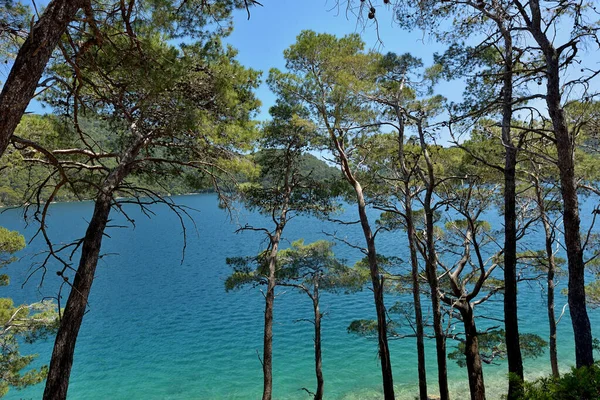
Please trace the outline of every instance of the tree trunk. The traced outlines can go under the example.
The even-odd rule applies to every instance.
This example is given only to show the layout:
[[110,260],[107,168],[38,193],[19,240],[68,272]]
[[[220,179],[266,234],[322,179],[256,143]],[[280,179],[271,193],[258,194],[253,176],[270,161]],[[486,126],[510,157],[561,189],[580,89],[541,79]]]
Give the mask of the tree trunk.
[[546,248],[548,260],[547,289],[547,309],[549,321],[549,347],[551,367],[553,376],[557,378],[560,376],[558,364],[557,347],[557,330],[555,312],[555,300],[554,302],[555,294],[555,284],[554,280],[555,272],[555,260],[552,251],[552,239],[547,236],[546,239]]
[[[415,230],[412,217],[411,197],[408,194],[406,201],[407,229],[407,234],[409,242],[409,248],[411,260],[411,275],[413,287],[412,288],[415,316],[417,348],[419,385],[419,396],[420,400],[427,400],[427,383],[425,357],[424,340],[424,332],[422,312],[420,297],[420,290],[417,251],[415,245]],[[406,191],[410,190],[407,186]]]
[[471,400],[486,400],[482,363],[479,352],[477,331],[472,308],[468,303],[459,308],[462,316],[465,332],[466,339],[465,344],[465,352],[469,383],[470,388]]
[[560,55],[549,40],[541,26],[541,12],[538,0],[531,0],[529,4],[532,15],[532,21],[529,28],[534,38],[543,52],[546,64],[546,71],[547,86],[546,101],[549,115],[552,121],[555,135],[563,205],[563,218],[565,245],[567,254],[569,275],[568,288],[568,300],[575,341],[576,366],[577,368],[594,364],[591,327],[587,311],[585,288],[585,267],[581,242],[579,208],[575,172],[574,149],[574,137],[569,131],[561,103],[560,78]]
[[545,243],[546,259],[548,263],[547,280],[547,310],[549,322],[549,349],[552,372],[553,376],[558,378],[560,375],[558,366],[557,349],[557,345],[556,341],[557,337],[556,320],[554,308],[555,308],[555,284],[554,280],[556,268],[556,263],[552,246],[553,244],[554,230],[551,225],[545,207],[545,201],[539,180],[536,174],[535,179],[536,200],[538,205],[538,209],[543,223],[545,235]]
[[324,382],[322,370],[321,340],[321,316],[319,306],[319,299],[318,274],[316,274],[314,279],[313,304],[314,311],[315,347],[315,370],[317,382],[317,387],[314,399],[317,400],[322,400],[324,391]]
[[263,391],[262,400],[272,400],[272,386],[273,382],[272,373],[272,356],[273,342],[273,319],[274,293],[276,282],[276,260],[281,231],[278,227],[272,241],[272,246],[269,257],[269,272],[267,290],[265,297],[264,329],[263,344],[263,357],[262,361],[263,371]]
[[435,177],[433,163],[428,152],[423,130],[420,122],[418,126],[420,145],[423,152],[427,167],[427,173],[426,190],[423,205],[425,214],[426,234],[426,273],[430,289],[432,307],[437,359],[439,388],[441,400],[450,400],[447,373],[446,339],[442,323],[441,305],[437,272],[437,261],[434,237],[434,211],[431,206],[435,184]]
[[20,121],[30,101],[33,97],[38,83],[54,49],[65,31],[70,21],[74,19],[77,12],[85,4],[85,0],[51,0],[41,17],[33,27],[29,35],[21,47],[0,94],[0,158],[5,151],[11,137]]
[[516,178],[517,150],[514,145],[511,135],[513,79],[513,64],[512,59],[513,55],[512,40],[510,33],[503,29],[503,36],[505,45],[503,82],[502,139],[505,151],[504,182],[504,301],[505,336],[507,352],[509,379],[508,400],[515,400],[522,397],[523,366],[519,338],[517,291],[517,248],[516,225]]
[[415,316],[417,353],[419,384],[419,400],[428,400],[427,389],[427,381],[424,342],[424,332],[422,310],[420,295],[419,270],[416,245],[415,246],[416,235],[413,218],[412,202],[413,202],[410,185],[410,173],[406,165],[404,154],[404,119],[398,106],[394,108],[399,124],[398,149],[398,157],[404,183],[404,205],[406,218],[407,234],[411,263],[411,268],[412,290]]
[[105,180],[95,202],[94,212],[83,241],[80,262],[73,281],[72,286],[56,337],[44,392],[43,400],[66,400],[76,341],[86,308],[98,261],[102,240],[110,212],[113,194],[115,190],[131,170],[132,164],[145,140],[141,135],[137,135],[134,141],[124,153],[120,163],[109,175]]
[[[436,345],[436,354],[438,370],[438,380],[440,395],[440,400],[450,400],[448,384],[447,371],[446,339],[443,327],[443,321],[441,311],[441,303],[439,295],[439,284],[434,260],[428,259],[426,262],[427,274],[430,286],[433,317],[434,330]],[[435,260],[435,256],[431,257]]]
[[101,194],[96,201],[93,215],[91,219],[83,242],[81,258],[68,300],[61,320],[59,329],[56,337],[43,398],[45,400],[61,400],[66,399],[76,342],[86,308],[95,273],[103,236],[110,212],[112,196],[107,194]]
[[374,299],[376,308],[379,354],[381,363],[384,395],[384,400],[391,400],[395,399],[392,370],[387,335],[387,321],[384,301],[383,284],[383,279],[380,275],[378,267],[377,256],[375,242],[366,211],[366,204],[362,188],[360,184],[355,178],[351,171],[348,159],[343,147],[343,144],[339,141],[334,132],[330,129],[330,135],[339,157],[341,161],[341,169],[347,181],[351,184],[354,189],[357,200],[359,217],[361,225],[367,246],[367,255],[373,289]]

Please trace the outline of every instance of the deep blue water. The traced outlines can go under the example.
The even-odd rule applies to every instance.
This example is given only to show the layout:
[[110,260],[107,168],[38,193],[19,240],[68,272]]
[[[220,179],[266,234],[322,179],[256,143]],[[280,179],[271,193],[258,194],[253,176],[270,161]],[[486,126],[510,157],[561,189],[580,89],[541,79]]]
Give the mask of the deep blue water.
[[[233,233],[239,224],[263,225],[269,222],[259,215],[241,210],[232,217],[219,208],[214,194],[175,197],[177,202],[200,210],[192,213],[197,228],[189,223],[187,249],[182,263],[182,230],[177,218],[165,207],[154,207],[156,215],[148,219],[132,206],[126,210],[136,221],[135,229],[110,228],[103,244],[104,256],[99,265],[87,313],[78,339],[69,392],[69,399],[258,399],[262,389],[261,366],[256,352],[261,352],[263,299],[258,287],[225,293],[224,282],[231,270],[225,263],[225,257],[257,254],[265,245],[260,232]],[[353,319],[375,317],[371,291],[349,295],[324,294],[321,309],[328,314],[323,322],[323,362],[327,399],[380,399],[380,378],[376,341],[347,334],[346,328]],[[312,325],[294,320],[310,317],[312,309],[306,297],[292,290],[280,290],[276,301],[274,343],[274,394],[276,399],[309,399],[303,388],[314,389]],[[35,301],[56,294],[61,279],[55,274],[57,265],[52,265],[40,287],[41,273],[34,274],[25,286],[21,286],[38,257],[32,257],[44,248],[41,240],[36,239],[20,254],[21,260],[7,268],[13,283],[2,291],[18,303]],[[54,241],[63,243],[83,235],[94,204],[86,202],[52,205],[49,225]],[[417,389],[416,353],[413,339],[393,340],[391,351],[398,398],[413,399]],[[309,217],[292,219],[284,235],[290,242],[303,237],[308,242],[324,238],[323,231],[333,232],[361,245],[361,233],[358,226],[338,226]],[[522,285],[520,289],[520,318],[522,331],[547,335],[547,320],[542,293],[536,285]],[[568,310],[559,325],[559,355],[563,371],[574,363],[573,343]],[[489,398],[498,398],[505,390],[505,364],[484,366]],[[383,254],[406,256],[404,233],[380,235],[378,249]],[[23,232],[30,240],[36,227],[23,225],[20,210],[9,210],[0,215],[0,226]],[[451,387],[457,399],[466,398],[466,372],[449,360]],[[547,355],[525,363],[530,378],[549,373],[549,362]],[[52,341],[22,347],[23,352],[39,353],[37,365],[49,362]],[[44,386],[39,385],[22,391],[11,390],[6,399],[40,398]],[[428,342],[428,357],[430,392],[437,393],[433,342]],[[339,243],[335,248],[337,255],[354,262],[361,256],[359,252]],[[502,316],[501,301],[500,296],[486,305],[486,311]],[[600,322],[599,314],[591,310],[592,322],[598,337]],[[113,212],[112,225],[126,225],[124,216]],[[557,301],[557,313],[567,300],[561,297]]]

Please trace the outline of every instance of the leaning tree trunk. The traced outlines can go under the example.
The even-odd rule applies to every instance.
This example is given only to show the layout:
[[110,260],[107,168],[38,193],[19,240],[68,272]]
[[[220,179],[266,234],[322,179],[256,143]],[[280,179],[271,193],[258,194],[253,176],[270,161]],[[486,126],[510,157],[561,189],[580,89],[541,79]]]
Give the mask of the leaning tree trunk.
[[381,363],[384,393],[385,400],[391,400],[395,399],[393,381],[392,369],[387,334],[387,324],[386,311],[384,303],[384,281],[383,276],[379,273],[375,241],[369,226],[364,205],[364,199],[362,196],[362,191],[357,190],[358,195],[360,192],[359,201],[359,213],[364,234],[367,241],[367,255],[373,288],[377,319],[379,355]]
[[86,308],[97,265],[101,244],[111,207],[112,195],[102,193],[96,201],[94,212],[85,235],[80,262],[62,318],[55,342],[45,389],[43,397],[44,400],[59,400],[66,399],[75,346]]
[[20,121],[30,101],[33,97],[38,83],[54,49],[65,31],[70,21],[74,19],[78,10],[84,6],[86,0],[52,0],[47,6],[44,12],[32,29],[29,35],[19,50],[13,66],[0,94],[0,157],[5,152],[11,137]]
[[322,400],[324,391],[324,380],[322,370],[321,338],[321,315],[319,307],[319,291],[318,274],[316,274],[314,279],[313,302],[314,315],[315,353],[315,370],[317,382],[317,387],[314,399],[317,400]]
[[569,131],[561,101],[560,65],[561,61],[560,54],[547,37],[541,26],[541,13],[539,0],[531,0],[529,4],[532,16],[529,30],[543,52],[546,64],[545,73],[547,81],[546,101],[549,115],[552,120],[556,142],[563,208],[563,221],[566,253],[567,253],[569,275],[568,288],[568,300],[575,341],[576,367],[581,367],[594,365],[591,327],[587,311],[585,288],[585,266],[581,242],[579,209],[575,171],[574,149],[575,138]]
[[504,180],[504,302],[505,337],[507,352],[509,379],[508,400],[515,400],[522,397],[523,365],[519,339],[517,290],[517,245],[516,222],[516,176],[517,150],[514,145],[511,135],[513,82],[513,64],[512,59],[513,55],[512,40],[510,33],[503,29],[503,35],[505,47],[503,83],[502,138],[505,153]]
[[486,400],[482,363],[479,352],[477,331],[472,308],[469,304],[465,304],[464,306],[459,308],[463,321],[465,332],[465,353],[471,400]]
[[119,165],[111,172],[104,182],[95,202],[95,208],[83,241],[80,262],[73,281],[72,286],[56,337],[44,392],[43,400],[66,400],[76,341],[86,308],[98,261],[101,245],[111,208],[113,192],[131,171],[132,164],[145,140],[142,136],[138,136],[124,154]]
[[342,144],[331,130],[330,135],[341,162],[341,168],[345,178],[352,186],[355,192],[358,205],[358,210],[360,222],[367,246],[367,256],[373,289],[374,298],[376,309],[379,353],[381,364],[384,395],[384,400],[391,400],[395,399],[392,369],[387,334],[387,324],[386,311],[384,301],[384,283],[379,271],[375,241],[366,212],[366,204],[362,187],[355,178],[351,171],[348,158]]

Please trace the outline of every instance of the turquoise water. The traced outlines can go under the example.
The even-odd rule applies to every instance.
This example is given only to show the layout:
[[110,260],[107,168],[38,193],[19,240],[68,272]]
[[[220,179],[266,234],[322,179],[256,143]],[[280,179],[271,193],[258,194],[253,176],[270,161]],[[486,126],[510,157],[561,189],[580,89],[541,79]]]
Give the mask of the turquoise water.
[[[263,217],[242,210],[235,214],[232,221],[226,212],[218,208],[215,195],[177,196],[176,201],[199,210],[193,213],[197,231],[189,224],[186,254],[182,263],[182,230],[173,214],[163,207],[155,207],[156,216],[149,220],[133,207],[127,209],[136,222],[136,229],[111,229],[103,245],[105,256],[100,262],[87,313],[78,339],[69,392],[69,399],[260,399],[262,375],[257,352],[261,352],[263,299],[258,288],[225,293],[223,282],[231,270],[225,263],[225,257],[256,254],[264,245],[261,234],[250,232],[235,234],[237,223],[264,224]],[[322,310],[327,313],[323,323],[323,363],[327,399],[377,399],[381,397],[376,341],[347,334],[346,328],[353,319],[374,317],[371,291],[351,295],[323,295]],[[274,398],[279,399],[309,399],[303,387],[314,390],[312,325],[294,320],[311,317],[311,305],[306,297],[292,290],[281,290],[276,302],[274,336]],[[20,255],[23,259],[7,268],[13,283],[2,291],[20,302],[30,302],[55,295],[60,281],[51,267],[40,288],[41,274],[36,273],[22,289],[20,285],[32,270],[32,256],[44,249],[37,238]],[[54,204],[51,208],[50,230],[56,243],[82,236],[92,210],[92,203]],[[399,399],[412,399],[417,391],[416,353],[413,339],[393,340],[391,348],[395,382]],[[289,223],[285,236],[290,241],[303,237],[308,242],[326,237],[323,233],[336,231],[351,241],[362,243],[358,225],[342,227],[307,217],[300,217]],[[520,289],[520,317],[522,330],[547,335],[547,322],[543,297],[538,287],[523,285]],[[571,327],[567,312],[559,325],[559,355],[562,369],[566,370],[574,361]],[[490,400],[505,392],[505,364],[484,366]],[[405,241],[402,234],[381,234],[378,248],[382,254],[405,256]],[[451,388],[457,399],[467,398],[466,372],[449,360]],[[17,209],[0,214],[0,225],[22,231],[29,240],[35,231],[33,226],[25,227]],[[549,362],[546,356],[525,363],[530,378],[549,373]],[[23,351],[39,353],[39,363],[48,363],[52,347],[51,341],[23,347]],[[430,392],[436,394],[434,343],[429,341],[427,350]],[[11,390],[6,399],[41,398],[43,385],[21,391]],[[340,244],[335,247],[336,254],[353,261],[360,257],[359,252]],[[486,309],[501,315],[501,302],[499,298],[486,305]],[[125,225],[124,216],[114,212],[111,225]],[[596,336],[600,325],[598,313],[590,311]],[[561,298],[557,302],[558,313],[566,300]]]

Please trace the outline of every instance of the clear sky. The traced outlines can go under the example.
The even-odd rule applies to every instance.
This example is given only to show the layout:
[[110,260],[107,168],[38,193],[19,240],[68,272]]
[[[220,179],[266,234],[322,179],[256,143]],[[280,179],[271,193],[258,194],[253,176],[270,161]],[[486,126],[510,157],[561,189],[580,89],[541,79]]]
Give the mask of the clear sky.
[[[303,30],[309,29],[321,33],[329,33],[341,36],[352,33],[360,33],[368,48],[372,48],[382,52],[410,53],[423,59],[426,65],[432,64],[434,51],[443,51],[444,47],[425,37],[422,32],[407,32],[394,25],[392,19],[393,15],[392,8],[384,6],[377,8],[378,30],[373,22],[365,26],[358,24],[356,16],[346,12],[345,8],[338,9],[335,0],[265,0],[262,7],[253,7],[249,21],[245,11],[238,11],[234,17],[234,32],[226,41],[239,50],[239,59],[244,65],[263,71],[263,80],[266,79],[269,69],[274,67],[284,69],[283,51],[295,42],[297,35]],[[263,110],[259,119],[268,118],[268,108],[275,100],[264,83],[257,94],[263,103]],[[463,90],[458,88],[459,93]]]

